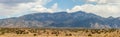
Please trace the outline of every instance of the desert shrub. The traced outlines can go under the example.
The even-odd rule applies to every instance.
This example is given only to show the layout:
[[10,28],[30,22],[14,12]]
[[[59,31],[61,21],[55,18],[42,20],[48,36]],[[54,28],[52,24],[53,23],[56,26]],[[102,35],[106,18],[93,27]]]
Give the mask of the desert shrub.
[[43,33],[46,33],[48,31],[44,30],[43,29]]
[[50,34],[58,34],[60,33],[55,31]]
[[28,31],[31,33],[38,33],[39,31],[39,29],[29,29]]
[[0,32],[0,35],[4,35],[6,33],[4,32]]
[[18,30],[17,29],[16,34],[27,34],[30,33],[25,31],[25,30]]
[[33,34],[33,36],[37,36],[37,34]]
[[88,34],[88,36],[92,36],[92,34]]
[[117,30],[115,29],[109,29],[109,32],[113,32]]
[[65,36],[72,36],[72,34],[65,34]]
[[55,36],[58,36],[59,34],[60,33],[55,31],[50,34],[55,34]]
[[87,29],[85,32],[89,32]]

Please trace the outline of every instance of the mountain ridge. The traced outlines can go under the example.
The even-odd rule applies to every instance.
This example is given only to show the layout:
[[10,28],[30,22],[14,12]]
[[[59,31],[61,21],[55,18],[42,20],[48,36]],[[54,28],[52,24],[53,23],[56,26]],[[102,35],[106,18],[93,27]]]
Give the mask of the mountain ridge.
[[74,27],[89,28],[119,28],[120,26],[120,21],[119,17],[117,18],[112,17],[106,18],[90,13],[87,13],[82,11],[78,11],[76,12],[71,13],[63,12],[49,13],[37,13],[29,14],[18,17],[9,18],[3,19],[0,20],[0,27],[14,27],[12,28],[17,27],[21,27],[19,28],[24,27],[26,27],[31,28],[31,27],[35,28],[44,27],[69,27],[74,28]]

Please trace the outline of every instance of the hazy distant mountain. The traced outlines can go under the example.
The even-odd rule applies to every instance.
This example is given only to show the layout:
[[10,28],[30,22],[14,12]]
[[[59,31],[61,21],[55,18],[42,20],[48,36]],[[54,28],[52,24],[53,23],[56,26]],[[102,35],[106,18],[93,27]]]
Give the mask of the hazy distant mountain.
[[120,17],[116,18],[112,17],[106,18],[90,13],[87,13],[80,11],[76,12],[70,13],[65,12],[61,12],[51,13],[37,13],[25,15],[24,16],[11,18],[3,19],[0,20],[0,27],[21,27],[19,28],[24,27],[37,27],[35,28],[40,27],[74,27],[89,28],[119,28],[120,26]]

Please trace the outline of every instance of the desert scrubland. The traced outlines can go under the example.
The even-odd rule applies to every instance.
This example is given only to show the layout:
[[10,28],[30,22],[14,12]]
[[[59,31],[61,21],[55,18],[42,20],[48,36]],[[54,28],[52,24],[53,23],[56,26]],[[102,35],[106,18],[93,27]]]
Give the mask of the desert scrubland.
[[120,29],[63,29],[49,28],[33,28],[35,29],[31,28],[0,28],[0,37],[120,37]]

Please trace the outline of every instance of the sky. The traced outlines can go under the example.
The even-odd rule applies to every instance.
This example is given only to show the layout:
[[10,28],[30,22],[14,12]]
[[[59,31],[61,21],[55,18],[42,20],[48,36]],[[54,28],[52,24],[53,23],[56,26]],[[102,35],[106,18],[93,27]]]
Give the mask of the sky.
[[120,0],[0,0],[0,19],[13,17],[17,17],[28,14],[37,13],[46,13],[44,12],[48,13],[52,13],[65,11],[69,13],[75,12],[78,11],[83,11],[88,13],[92,13],[103,17],[107,17],[111,16],[116,17],[120,17]]

